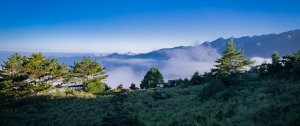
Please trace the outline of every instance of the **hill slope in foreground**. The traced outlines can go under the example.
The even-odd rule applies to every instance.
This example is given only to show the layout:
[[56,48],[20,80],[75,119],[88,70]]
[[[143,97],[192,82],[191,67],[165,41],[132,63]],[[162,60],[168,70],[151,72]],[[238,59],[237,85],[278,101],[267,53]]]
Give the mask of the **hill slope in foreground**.
[[[1,99],[0,108],[1,113],[0,118],[0,125],[6,126],[13,125],[111,125],[150,125],[148,126],[157,125],[180,125],[184,126],[195,125],[268,125],[300,125],[300,84],[295,82],[290,82],[274,80],[266,80],[260,81],[256,79],[255,75],[247,75],[248,81],[243,81],[238,85],[224,86],[220,83],[195,85],[180,85],[170,88],[161,88],[135,91],[114,95],[91,97],[86,96],[84,97],[64,96],[67,94],[61,94],[61,96],[39,96],[10,101],[10,100]],[[161,93],[165,96],[161,98]]]

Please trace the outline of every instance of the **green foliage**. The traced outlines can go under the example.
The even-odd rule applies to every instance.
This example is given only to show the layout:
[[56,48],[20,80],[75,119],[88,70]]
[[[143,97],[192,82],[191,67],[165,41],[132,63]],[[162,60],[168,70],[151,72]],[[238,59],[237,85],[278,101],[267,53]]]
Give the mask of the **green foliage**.
[[127,113],[123,112],[118,112],[120,113],[108,113],[102,120],[102,126],[143,126],[144,124],[139,121],[136,116],[132,116]]
[[104,92],[106,87],[106,85],[103,81],[102,83],[102,79],[97,77],[95,78],[94,78],[90,80],[87,81],[86,83],[87,83],[83,88],[84,91],[89,92],[95,94],[100,94]]
[[105,79],[108,77],[105,72],[105,68],[101,67],[101,65],[95,60],[93,60],[89,57],[84,57],[82,61],[78,61],[74,62],[74,66],[70,66],[74,69],[70,70],[70,74],[68,80],[68,81],[72,80],[75,81],[79,81],[83,83],[83,90],[88,92],[95,93],[102,93],[105,89],[105,85],[103,81]]
[[279,57],[280,59],[278,52],[273,52],[273,54],[271,56],[272,60],[272,64],[279,64]]
[[9,79],[15,81],[21,81],[25,79],[23,78],[26,78],[24,65],[26,61],[27,57],[19,55],[20,54],[16,53],[15,54],[9,57],[7,61],[4,61],[4,64],[2,65],[1,76],[4,79]]
[[187,87],[190,83],[190,82],[187,78],[183,79],[179,78],[181,79],[169,80],[168,79],[168,83],[171,85],[169,87],[179,86],[183,87]]
[[204,87],[201,92],[200,92],[198,96],[200,100],[206,100],[214,96],[219,92],[224,90],[225,88],[225,86],[220,82],[216,81]]
[[158,83],[160,83],[164,82],[162,74],[161,74],[157,68],[151,68],[147,73],[141,83],[140,86],[143,89],[152,88],[156,87]]
[[239,51],[235,50],[233,39],[233,38],[227,43],[225,51],[223,52],[223,56],[216,61],[217,65],[214,65],[217,67],[211,71],[214,73],[220,76],[224,76],[228,75],[232,73],[236,73],[240,72],[243,68],[244,67],[253,63],[255,63],[254,62],[250,60],[245,58],[242,51]]
[[232,73],[232,74],[225,76],[220,76],[219,78],[222,83],[226,86],[239,85],[245,81],[243,77],[242,79],[242,73]]
[[96,76],[98,75],[102,78],[104,79],[108,77],[107,76],[104,70],[106,69],[102,67],[101,66],[96,60],[93,60],[89,57],[84,57],[82,61],[78,61],[74,62],[74,66],[70,66],[73,68],[72,73],[76,77],[80,80],[86,80],[91,79]]
[[152,96],[153,99],[158,100],[168,99],[172,96],[169,94],[168,94],[165,92],[164,91],[160,92],[157,91],[153,93]]
[[121,109],[119,108],[122,107],[127,104],[128,100],[127,95],[125,94],[120,93],[115,95],[114,95],[112,99],[111,98],[111,103],[114,105],[116,105],[117,109]]
[[7,95],[18,97],[21,96],[36,95],[45,90],[49,89],[51,87],[50,83],[63,78],[66,73],[66,65],[62,64],[59,64],[57,60],[53,59],[48,59],[40,53],[34,53],[29,57],[22,56],[17,53],[7,58],[9,59],[3,63],[1,72],[0,77],[2,78],[0,83],[1,85],[1,92]]
[[117,88],[111,90],[110,94],[116,94],[129,92],[132,90],[123,88],[123,85],[121,84],[120,83],[117,87]]
[[290,55],[284,56],[283,57],[283,61],[282,61],[284,65],[283,65],[284,67],[282,68],[286,71],[285,72],[284,74],[288,77],[292,77],[295,80],[300,80],[298,77],[299,77],[299,73],[300,69],[299,71],[300,55],[300,50],[298,51],[297,52]]
[[[12,100],[2,100],[0,103],[0,125],[93,125],[145,125],[149,126],[156,125],[232,125],[256,125],[260,126],[267,125],[298,125],[300,108],[299,105],[300,83],[291,83],[283,81],[287,85],[292,86],[285,90],[273,96],[269,86],[274,85],[273,80],[263,81],[257,79],[250,82],[248,81],[243,82],[239,87],[230,87],[224,86],[221,82],[217,82],[206,84],[190,86],[182,88],[176,86],[172,88],[165,88],[161,91],[150,89],[144,91],[140,91],[125,93],[121,93],[111,96],[88,97],[77,91],[70,91],[70,94],[53,95],[45,97],[30,97],[22,99]],[[164,100],[160,99],[160,92],[164,92],[172,97]]]
[[[259,126],[290,125],[290,126],[299,125],[300,111],[300,101],[299,103],[300,92],[299,73],[300,51],[283,57],[281,61],[277,53],[272,54],[273,63],[269,64],[265,63],[261,65],[251,68],[251,70],[242,73],[237,67],[229,67],[233,70],[228,73],[208,73],[201,74],[195,73],[190,80],[186,79],[168,80],[172,88],[156,88],[131,92],[120,84],[116,89],[112,90],[101,81],[106,77],[103,68],[99,78],[99,71],[89,70],[95,67],[102,68],[88,59],[81,61],[76,69],[69,73],[75,79],[80,79],[85,82],[84,88],[85,92],[67,89],[63,93],[57,89],[53,92],[44,93],[45,96],[36,96],[14,99],[1,94],[32,95],[32,91],[36,94],[42,92],[51,87],[47,82],[60,78],[64,78],[66,71],[62,65],[58,64],[56,60],[52,59],[47,59],[43,56],[39,54],[35,54],[27,58],[16,54],[11,57],[4,64],[0,73],[0,88],[1,92],[0,97],[0,125],[37,125],[41,126],[46,125],[126,125],[134,126],[145,125],[153,126],[151,125],[205,125],[209,126],[220,125],[234,125],[245,126],[254,125]],[[154,68],[149,70],[142,82],[144,88],[156,87],[156,84],[163,82],[163,78],[157,69]],[[107,93],[107,95],[93,95],[104,91],[113,93]],[[227,52],[232,52],[233,45],[229,45],[231,51]],[[86,72],[82,70],[94,71],[92,72]],[[136,85],[131,85],[133,90]],[[278,76],[282,74],[285,76]]]
[[272,64],[264,63],[258,66],[257,67],[258,72],[259,70],[260,76],[263,78],[267,78],[282,79],[291,80],[289,79],[298,80],[299,78],[299,71],[300,55],[300,51],[297,52],[290,55],[284,56],[283,56],[281,61],[279,56],[277,52],[273,52],[273,53],[271,56],[272,60]]
[[290,104],[278,106],[276,105],[271,105],[267,107],[265,107],[256,112],[253,116],[253,119],[257,125],[265,125],[270,126],[279,125],[298,126],[300,123],[299,124],[300,112],[300,107],[298,107],[300,104],[298,103],[292,103]]
[[[284,73],[285,73],[283,69],[283,66],[280,60],[279,60],[280,58],[278,54],[278,52],[273,52],[273,54],[271,56],[272,60],[272,64],[268,64],[267,66],[267,70],[266,74],[267,76],[271,76],[277,78],[284,78],[285,75],[282,73],[283,71]],[[282,72],[280,72],[278,71],[282,71]]]
[[199,85],[204,83],[205,81],[202,75],[199,74],[199,72],[195,72],[197,73],[194,73],[190,80],[190,84],[193,85]]
[[291,69],[290,72],[291,70],[292,79],[297,80],[299,80],[300,78],[300,62],[293,64],[293,68],[291,68]]
[[274,95],[279,95],[283,94],[288,91],[289,86],[288,82],[287,82],[283,80],[277,80],[273,79],[271,80],[263,80],[265,81],[261,83],[264,84],[265,84],[267,88],[266,89],[265,91],[269,94]]

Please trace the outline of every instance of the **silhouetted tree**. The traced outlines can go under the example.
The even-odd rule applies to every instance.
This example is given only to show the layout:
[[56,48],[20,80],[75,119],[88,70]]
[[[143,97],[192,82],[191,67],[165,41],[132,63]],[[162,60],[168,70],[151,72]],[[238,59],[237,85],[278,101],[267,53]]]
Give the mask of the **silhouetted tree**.
[[133,83],[132,83],[129,88],[132,90],[137,90],[138,88],[139,87],[135,87],[137,86]]
[[122,90],[123,88],[123,84],[119,84],[117,88],[117,89]]

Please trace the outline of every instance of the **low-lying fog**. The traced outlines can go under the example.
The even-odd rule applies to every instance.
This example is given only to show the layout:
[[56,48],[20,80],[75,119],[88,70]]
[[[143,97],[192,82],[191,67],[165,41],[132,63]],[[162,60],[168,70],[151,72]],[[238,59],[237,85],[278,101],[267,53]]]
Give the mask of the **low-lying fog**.
[[[129,87],[131,83],[135,83],[138,87],[146,72],[152,67],[157,67],[160,71],[164,77],[165,81],[172,79],[185,78],[189,78],[197,71],[201,73],[207,72],[214,67],[216,59],[220,57],[221,55],[217,53],[216,49],[198,46],[187,49],[176,49],[169,53],[170,58],[166,60],[148,59],[127,59],[109,58],[96,56],[92,56],[92,58],[96,59],[102,66],[106,67],[106,73],[110,76],[106,79],[106,83],[113,88],[117,87],[119,84],[123,84],[125,87]],[[74,61],[82,59],[84,55],[76,55],[72,54],[71,56],[67,55],[58,54],[46,54],[46,56],[51,56],[57,58],[61,62],[67,64],[72,65]],[[256,61],[255,65],[261,64],[263,62],[270,62],[270,59],[268,59],[257,57],[250,58]],[[6,54],[0,56],[1,64],[10,55]],[[27,53],[23,55],[28,55],[31,53]]]

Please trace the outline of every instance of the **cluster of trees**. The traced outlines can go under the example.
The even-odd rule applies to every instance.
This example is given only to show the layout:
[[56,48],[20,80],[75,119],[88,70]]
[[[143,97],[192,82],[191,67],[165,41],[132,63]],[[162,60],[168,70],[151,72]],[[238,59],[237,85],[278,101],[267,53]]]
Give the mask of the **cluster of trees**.
[[[37,95],[41,92],[51,88],[53,82],[62,81],[65,83],[72,82],[78,82],[82,83],[82,91],[98,94],[110,91],[114,93],[125,92],[139,89],[136,85],[132,83],[129,89],[125,89],[121,84],[115,89],[111,90],[103,81],[108,77],[105,72],[105,68],[100,65],[99,63],[89,57],[82,58],[83,60],[74,62],[74,65],[69,67],[65,64],[61,64],[54,58],[47,58],[40,53],[34,53],[28,57],[20,55],[17,53],[8,58],[8,60],[4,62],[0,71],[0,93],[4,93],[13,96],[26,96]],[[300,76],[300,50],[293,54],[280,58],[277,52],[274,52],[271,57],[272,59],[272,63],[264,63],[260,65],[252,67],[248,72],[245,68],[255,62],[246,58],[241,50],[235,50],[233,39],[232,39],[226,44],[226,48],[221,58],[217,59],[215,67],[212,71],[200,75],[197,71],[190,79],[185,79],[169,80],[168,83],[164,83],[164,78],[157,68],[151,68],[146,74],[141,82],[140,87],[142,89],[154,88],[158,86],[158,84],[164,84],[165,87],[172,87],[178,85],[186,86],[187,85],[197,85],[211,82],[217,79],[225,85],[231,85],[237,83],[237,79],[244,73],[255,73],[259,74],[261,78],[274,78],[299,80]]]
[[272,62],[273,63],[264,63],[258,66],[252,68],[251,70],[260,74],[261,78],[273,78],[278,79],[295,80],[299,80],[300,78],[300,50],[292,54],[284,56],[281,59],[279,56],[278,52],[273,52],[272,56],[271,54]]
[[[80,91],[90,92],[94,94],[109,93],[114,93],[127,92],[130,90],[135,90],[139,89],[136,85],[132,83],[129,89],[125,89],[121,83],[116,89],[111,89],[104,81],[108,76],[105,72],[105,68],[103,67],[97,62],[89,57],[85,57],[79,61],[75,61],[73,65],[69,66],[65,64],[61,64],[54,58],[48,58],[40,53],[32,53],[29,57],[25,56],[15,53],[9,57],[7,61],[2,64],[2,68],[0,71],[0,93],[10,96],[17,97],[39,95],[42,91],[47,91],[53,88],[52,83],[56,82],[71,83],[76,83],[82,85]],[[158,70],[157,68],[151,68],[146,74],[144,79],[141,83],[140,87],[144,89],[149,88],[153,88],[157,86],[157,84],[164,82],[162,74]]]
[[[165,85],[165,87],[172,87],[178,85],[186,86],[189,85],[198,85],[212,80],[217,78],[225,83],[228,83],[229,79],[233,76],[231,75],[240,74],[241,72],[245,72],[245,67],[254,63],[254,61],[252,61],[246,58],[241,50],[236,50],[235,48],[233,39],[229,39],[231,40],[226,44],[226,48],[224,52],[223,51],[223,56],[216,61],[217,65],[214,66],[216,67],[210,71],[212,72],[208,72],[203,74],[199,74],[199,72],[194,73],[190,80],[186,78],[184,79],[169,80]],[[155,87],[160,83],[164,83],[163,78],[159,71],[155,68],[151,68],[148,72],[144,78],[144,79],[141,84],[141,88],[151,88]]]
[[[164,87],[173,87],[177,85],[185,86],[190,85],[197,85],[205,83],[210,83],[214,81],[221,81],[225,85],[233,85],[239,83],[239,77],[246,73],[254,73],[259,74],[260,78],[265,78],[269,77],[281,79],[291,79],[296,80],[300,78],[300,50],[295,53],[290,55],[284,56],[280,58],[277,52],[274,52],[271,57],[272,59],[272,63],[264,63],[260,65],[255,66],[251,66],[250,70],[245,69],[249,66],[255,62],[247,59],[244,55],[242,50],[236,50],[233,39],[232,37],[229,42],[226,44],[226,48],[224,52],[222,57],[216,60],[217,65],[214,66],[216,67],[209,72],[202,74],[198,72],[194,73],[190,79],[185,78],[185,79],[168,80],[168,82],[164,84]],[[157,68],[151,68],[147,73],[142,81],[140,86],[142,89],[153,88],[157,87],[158,84],[163,84],[164,80],[162,75]],[[132,88],[135,88],[135,85],[132,85]]]
[[223,56],[216,61],[217,65],[215,65],[215,68],[210,71],[200,75],[197,71],[190,79],[184,78],[186,79],[168,80],[169,85],[174,86],[179,85],[183,86],[192,85],[198,85],[206,83],[214,83],[214,81],[219,81],[226,86],[227,85],[233,85],[238,84],[242,81],[246,81],[246,79],[241,77],[245,74],[255,74],[259,75],[259,79],[274,79],[281,80],[283,79],[288,80],[292,80],[296,81],[300,80],[300,50],[290,55],[284,56],[280,59],[278,52],[274,52],[271,56],[272,60],[272,63],[264,63],[260,65],[255,66],[251,66],[250,70],[246,70],[247,66],[249,66],[254,63],[254,62],[244,56],[242,50],[235,50],[233,39],[231,39],[227,44],[224,53],[223,51]]
[[101,67],[100,64],[88,57],[86,57],[81,61],[76,61],[73,66],[68,67],[68,66],[64,64],[60,64],[55,58],[48,58],[44,56],[40,53],[34,53],[27,57],[16,53],[9,57],[8,60],[4,62],[0,71],[0,91],[6,95],[19,97],[20,96],[28,96],[37,95],[43,91],[47,90],[51,88],[53,82],[61,81],[66,83],[72,81],[81,82],[83,86],[83,90],[88,92],[95,93],[99,93],[105,91],[106,85],[102,82],[108,76],[104,73],[105,68]]

